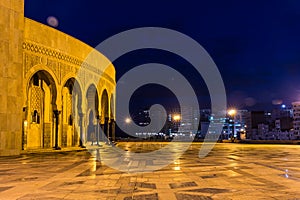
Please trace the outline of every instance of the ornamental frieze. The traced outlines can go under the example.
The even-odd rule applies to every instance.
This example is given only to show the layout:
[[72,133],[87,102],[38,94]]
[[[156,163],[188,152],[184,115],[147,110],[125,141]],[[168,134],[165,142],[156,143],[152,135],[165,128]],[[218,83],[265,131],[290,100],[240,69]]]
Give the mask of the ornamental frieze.
[[[25,51],[25,70],[26,72],[33,66],[37,64],[43,64],[51,68],[57,77],[59,81],[63,77],[69,72],[73,72],[75,70],[77,73],[80,67],[81,67],[98,75],[102,76],[109,81],[114,85],[115,83],[114,79],[110,77],[107,73],[104,73],[101,69],[79,59],[69,55],[53,49],[37,44],[33,43],[29,41],[25,41],[22,46]],[[60,69],[63,72],[59,72]],[[61,67],[61,69],[58,68]]]

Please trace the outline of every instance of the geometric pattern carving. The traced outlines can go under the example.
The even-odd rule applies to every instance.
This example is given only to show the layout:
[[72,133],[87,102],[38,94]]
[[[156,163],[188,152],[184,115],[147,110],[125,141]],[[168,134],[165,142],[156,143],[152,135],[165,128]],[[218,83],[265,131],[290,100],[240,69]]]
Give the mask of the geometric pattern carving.
[[67,106],[66,104],[67,108],[66,107],[67,111],[67,116],[66,116],[68,119],[68,124],[71,125],[69,119],[70,121],[70,115],[72,119],[73,115],[72,117],[72,95],[68,94],[67,95]]
[[52,59],[48,59],[47,65],[54,73],[57,77],[56,76],[57,80],[59,80],[60,82],[61,79],[59,71],[58,62]]
[[38,86],[33,86],[32,84],[31,89],[31,94],[30,109],[31,107],[30,111],[32,114],[35,110],[39,113],[41,113],[41,98],[42,94],[41,96],[42,91],[40,87]]
[[68,125],[64,124],[63,127],[62,133],[61,142],[62,147],[66,147],[67,145],[67,137]]
[[51,146],[51,123],[44,123],[43,140],[44,148],[50,148]]
[[30,67],[34,66],[38,64],[40,64],[41,57],[39,56],[26,53],[24,55],[24,68],[25,66],[24,72],[25,70],[24,76],[27,73],[30,68]]
[[60,69],[61,77],[63,77],[69,73],[72,72],[76,74],[76,71],[78,71],[76,68],[71,66],[71,65],[60,63]]
[[[48,57],[48,66],[54,71],[57,76],[58,80],[62,79],[61,78],[61,73],[60,75],[59,71],[63,71],[63,75],[73,70],[74,69],[70,70],[70,65],[64,65],[61,63],[68,63],[72,65],[76,65],[75,70],[77,72],[79,67],[82,67],[87,70],[93,72],[98,75],[100,75],[104,78],[109,81],[114,85],[115,83],[114,79],[109,76],[109,75],[98,68],[86,62],[75,57],[51,48],[47,47],[27,41],[25,41],[22,46],[25,51],[30,51],[36,55],[32,55],[26,54],[27,56],[26,61],[30,61],[29,62],[26,66],[26,71],[28,71],[28,69],[36,64],[40,63],[41,61],[40,57],[35,54],[41,54],[44,55]],[[58,68],[59,64],[62,64],[60,69]],[[29,58],[29,56],[32,56],[36,58]],[[67,70],[62,68],[67,67]]]

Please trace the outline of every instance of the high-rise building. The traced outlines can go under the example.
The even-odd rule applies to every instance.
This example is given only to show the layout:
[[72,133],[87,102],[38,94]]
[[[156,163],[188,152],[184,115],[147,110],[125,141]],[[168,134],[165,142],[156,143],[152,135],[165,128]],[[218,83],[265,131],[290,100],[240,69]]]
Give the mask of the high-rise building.
[[246,124],[246,135],[247,139],[251,139],[256,137],[257,134],[258,124],[264,124],[266,123],[265,116],[265,112],[263,111],[251,111],[247,113]]
[[294,102],[292,103],[293,109],[293,122],[294,134],[297,139],[300,139],[300,101],[296,102]]
[[279,108],[273,109],[272,114],[272,116],[273,124],[269,124],[274,126],[269,126],[273,128],[274,128],[275,131],[288,131],[292,129],[293,127],[293,111],[291,108],[284,105],[283,105]]
[[269,126],[266,124],[258,124],[257,135],[254,136],[253,134],[253,137],[250,139],[258,139],[262,140],[260,139],[265,139],[265,138],[269,131]]
[[234,114],[232,115],[227,115],[224,121],[224,124],[222,132],[221,139],[231,139],[235,138],[240,139],[241,133],[242,135],[245,131],[246,122],[248,110],[234,110]]

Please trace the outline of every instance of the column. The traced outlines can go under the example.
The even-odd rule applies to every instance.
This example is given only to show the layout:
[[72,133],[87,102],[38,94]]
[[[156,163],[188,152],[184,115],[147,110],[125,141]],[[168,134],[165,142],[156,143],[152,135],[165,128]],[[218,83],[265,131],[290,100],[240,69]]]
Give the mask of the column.
[[82,113],[78,113],[79,117],[79,125],[78,123],[79,129],[79,133],[80,131],[79,136],[80,134],[79,143],[79,147],[85,148],[84,143],[85,143],[84,140],[84,131],[83,122],[83,118],[84,114]]
[[56,110],[54,110],[53,113],[54,113],[55,127],[55,144],[54,148],[55,150],[59,150],[61,149],[58,144],[58,138],[59,136],[58,131],[59,121],[59,117],[60,111]]
[[104,134],[107,136],[108,140],[110,139],[111,135],[109,135],[109,118],[107,117],[105,117],[104,126]]
[[109,134],[111,137],[114,142],[115,140],[115,123],[114,119],[111,119],[109,125]]

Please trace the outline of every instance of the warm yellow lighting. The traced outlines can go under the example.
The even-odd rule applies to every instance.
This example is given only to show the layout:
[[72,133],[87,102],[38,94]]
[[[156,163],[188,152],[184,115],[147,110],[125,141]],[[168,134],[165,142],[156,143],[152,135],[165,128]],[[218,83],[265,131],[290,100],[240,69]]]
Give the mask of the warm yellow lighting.
[[181,116],[177,114],[178,115],[174,115],[173,117],[173,120],[178,121],[181,119]]
[[179,165],[180,163],[180,161],[176,160],[174,162],[175,165]]
[[235,115],[237,111],[234,109],[230,109],[228,112],[228,113],[230,116],[234,116]]
[[129,124],[131,121],[131,119],[130,118],[126,118],[125,121],[125,123]]

